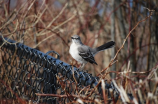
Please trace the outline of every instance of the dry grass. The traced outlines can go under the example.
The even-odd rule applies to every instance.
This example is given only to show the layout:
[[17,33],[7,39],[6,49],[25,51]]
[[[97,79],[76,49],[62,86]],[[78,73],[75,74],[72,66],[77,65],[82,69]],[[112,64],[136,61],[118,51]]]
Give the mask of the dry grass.
[[[69,97],[72,101],[69,103],[82,103],[86,102],[103,103],[107,103],[108,98],[105,89],[105,85],[104,80],[107,80],[109,82],[113,82],[115,86],[118,90],[120,94],[119,100],[116,102],[112,99],[112,103],[139,103],[154,104],[158,103],[158,80],[157,76],[158,72],[158,56],[157,49],[158,51],[156,36],[158,34],[152,35],[157,32],[151,23],[156,23],[154,19],[156,15],[155,11],[145,8],[141,9],[143,7],[140,2],[140,8],[138,8],[135,6],[131,7],[128,1],[122,2],[112,10],[111,1],[96,1],[92,7],[88,1],[63,1],[43,0],[39,1],[35,0],[22,0],[17,3],[12,3],[11,0],[5,1],[6,0],[1,0],[0,3],[1,8],[0,9],[1,16],[0,17],[0,35],[24,44],[33,48],[35,48],[45,53],[51,50],[53,50],[59,53],[61,58],[59,59],[72,65],[74,63],[78,68],[79,64],[75,62],[69,54],[70,38],[72,35],[77,34],[81,36],[83,43],[87,45],[92,47],[96,47],[106,42],[111,40],[111,22],[109,19],[112,13],[117,13],[117,12],[121,7],[125,34],[121,34],[121,25],[119,21],[119,15],[115,14],[115,36],[114,40],[116,43],[115,49],[116,53],[115,56],[111,56],[111,49],[107,50],[96,55],[95,59],[98,64],[98,66],[87,64],[85,68],[88,72],[93,74],[93,76],[99,76],[100,78],[99,84],[101,84],[103,93],[103,99],[99,98],[92,98],[89,92],[94,92],[98,94],[96,85],[92,90],[89,87],[81,89],[77,94],[62,95],[58,94],[50,94],[52,95],[44,94],[38,96],[51,96],[59,98]],[[26,103],[33,103],[31,102],[26,102],[21,99],[17,101],[10,99],[13,103],[19,102]],[[128,95],[130,92],[133,96],[133,100],[128,99]],[[64,85],[62,85],[63,91],[65,86],[61,81],[60,77],[57,77],[59,82]],[[110,76],[111,73],[115,73],[116,76],[113,80]],[[101,16],[98,14],[102,8],[104,12]],[[112,66],[116,66],[115,71],[111,71]],[[87,91],[88,95],[84,95],[81,91]],[[0,101],[2,103],[6,101],[6,98]],[[3,74],[4,70],[1,70],[1,75]],[[77,98],[74,101],[70,98]],[[1,59],[0,64],[3,64]],[[2,43],[1,47],[4,45]],[[134,3],[137,1],[133,1]]]

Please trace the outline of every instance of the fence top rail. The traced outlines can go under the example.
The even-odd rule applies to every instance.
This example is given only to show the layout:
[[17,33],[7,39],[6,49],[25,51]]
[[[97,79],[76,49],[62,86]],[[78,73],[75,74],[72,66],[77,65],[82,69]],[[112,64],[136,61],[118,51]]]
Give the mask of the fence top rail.
[[[51,56],[36,49],[31,48],[25,45],[20,43],[16,43],[16,42],[10,39],[4,38],[7,42],[4,41],[0,35],[0,43],[1,43],[0,45],[5,42],[4,46],[7,45],[9,49],[16,49],[14,48],[20,49],[26,52],[24,55],[29,54],[30,56],[34,54],[34,55],[44,59],[45,61],[50,62],[48,63],[54,62],[55,64],[60,70],[57,70],[57,73],[60,73],[66,77],[70,78],[74,78],[73,77],[69,77],[73,74],[71,70],[75,71],[74,72],[75,77],[77,81],[82,80],[81,82],[78,82],[79,84],[84,85],[94,85],[92,84],[96,85],[98,84],[99,78],[97,77],[93,77],[92,74],[86,73],[88,72],[81,71],[77,68],[74,66],[72,66],[64,62],[59,59],[57,59]],[[14,43],[16,44],[13,44]]]

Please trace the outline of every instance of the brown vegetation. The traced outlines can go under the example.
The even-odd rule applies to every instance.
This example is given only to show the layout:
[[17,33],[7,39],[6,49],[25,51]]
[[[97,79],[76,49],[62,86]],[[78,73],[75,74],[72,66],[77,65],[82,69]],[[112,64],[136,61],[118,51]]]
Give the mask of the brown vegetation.
[[[156,0],[146,0],[144,1],[138,0],[78,0],[28,0],[0,0],[0,35],[24,44],[33,48],[35,48],[45,53],[51,50],[53,50],[60,54],[61,60],[72,65],[79,66],[79,64],[73,60],[69,53],[69,48],[72,35],[77,34],[81,36],[83,43],[91,47],[96,47],[102,44],[111,40],[115,40],[116,44],[114,48],[101,52],[94,57],[98,65],[91,65],[89,62],[85,67],[85,69],[94,76],[99,76],[101,79],[108,80],[110,83],[112,80],[116,88],[117,87],[120,92],[120,98],[123,100],[118,100],[118,103],[123,102],[129,102],[138,103],[138,101],[142,102],[151,103],[158,103],[157,99],[158,95],[158,80],[157,76],[158,72],[158,48],[157,44],[158,40],[158,17],[157,9],[158,1]],[[83,99],[86,97],[83,95],[70,95],[79,99],[71,103],[81,102],[80,103],[89,101],[92,102],[90,98]],[[127,93],[132,93],[134,100],[130,101],[127,97]],[[100,101],[105,103],[107,99],[105,93],[103,93],[104,101]],[[68,95],[51,95],[57,97],[65,97]],[[99,82],[103,84],[104,81],[100,80]],[[94,103],[100,103],[97,101]]]

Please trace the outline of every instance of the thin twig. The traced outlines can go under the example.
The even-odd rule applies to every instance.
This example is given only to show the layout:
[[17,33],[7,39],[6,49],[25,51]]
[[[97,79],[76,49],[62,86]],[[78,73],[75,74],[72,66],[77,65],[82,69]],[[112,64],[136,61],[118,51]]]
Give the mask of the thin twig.
[[[74,15],[67,20],[62,23],[51,30],[52,31],[53,31],[63,25],[68,22],[76,16]],[[53,36],[55,35],[53,34],[49,36],[38,43],[38,44],[33,47],[34,48],[35,48],[40,45],[40,44]],[[49,30],[47,33],[44,34],[46,34],[50,32]]]
[[[150,16],[154,13],[152,12],[149,13],[151,14],[144,19],[138,22],[134,27],[128,34],[124,40],[123,44],[122,45],[115,55],[113,59],[111,61],[108,67],[112,65],[113,62],[116,58],[121,49],[125,46],[124,45],[128,38],[131,34],[136,28],[140,23],[146,20],[150,17],[152,17]],[[102,70],[101,73],[102,73],[108,68],[106,68]],[[100,74],[99,73],[99,75],[100,75]]]

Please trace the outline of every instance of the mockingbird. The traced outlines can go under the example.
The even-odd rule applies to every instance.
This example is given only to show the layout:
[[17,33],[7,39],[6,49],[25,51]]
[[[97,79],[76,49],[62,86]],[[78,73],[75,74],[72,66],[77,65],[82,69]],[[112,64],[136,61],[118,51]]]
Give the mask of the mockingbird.
[[111,41],[100,46],[96,48],[92,48],[83,44],[81,41],[80,37],[78,35],[74,35],[71,37],[72,41],[69,51],[69,52],[74,59],[80,63],[81,63],[81,69],[84,67],[87,62],[91,62],[89,63],[94,64],[98,65],[97,64],[94,58],[95,54],[97,54],[99,52],[112,47],[113,45],[114,47],[115,42]]

